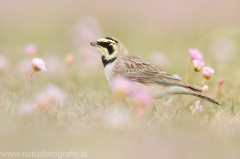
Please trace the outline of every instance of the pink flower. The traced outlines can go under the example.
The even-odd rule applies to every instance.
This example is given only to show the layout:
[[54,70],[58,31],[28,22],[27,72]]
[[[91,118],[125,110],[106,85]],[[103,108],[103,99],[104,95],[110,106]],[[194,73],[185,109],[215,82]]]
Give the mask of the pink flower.
[[224,78],[220,78],[219,80],[218,87],[218,94],[221,95],[221,89],[224,82]]
[[69,54],[66,55],[64,61],[65,59],[65,63],[69,66],[71,66],[73,64],[74,60],[74,56],[73,55],[69,53]]
[[117,93],[122,96],[126,96],[125,95],[136,99],[138,103],[143,104],[145,104],[153,99],[152,95],[148,92],[148,91],[132,82],[127,78],[122,76],[118,76],[120,77],[116,77],[111,83],[111,84],[113,91]]
[[30,115],[36,112],[37,110],[37,105],[35,104],[29,103],[31,102],[27,102],[23,104],[22,104],[19,109],[19,113],[21,113],[23,115]]
[[220,78],[219,80],[219,84],[222,85],[224,82],[224,78]]
[[37,49],[36,45],[34,44],[28,44],[27,46],[26,44],[25,51],[30,57],[34,57],[36,55]]
[[194,104],[197,104],[195,106],[195,110],[199,112],[200,113],[201,113],[203,109],[202,104],[201,106],[199,101],[198,101]]
[[212,79],[211,78],[211,75],[215,72],[212,68],[208,67],[204,67],[203,70],[203,77],[208,80]]
[[152,100],[153,98],[151,94],[146,90],[142,89],[144,88],[139,88],[139,90],[138,90],[133,94],[133,98],[135,98],[136,99],[138,103],[142,104],[146,104]]
[[119,93],[119,94],[124,96],[126,95],[131,96],[132,92],[134,92],[136,90],[136,86],[128,79],[127,78],[122,76],[117,76],[119,77],[114,78],[112,82],[111,83],[112,88],[114,92]]
[[[200,113],[202,112],[203,109],[203,106],[202,105],[200,105],[200,101],[197,101],[195,102],[195,108],[192,106],[190,108],[193,109],[192,114],[194,114],[195,112],[199,112]],[[194,109],[193,108],[194,108]]]
[[41,70],[46,71],[46,68],[45,63],[42,59],[38,58],[34,58],[32,61],[32,68],[36,71],[40,71]]
[[200,53],[198,49],[191,49],[191,48],[188,50],[192,58],[192,60],[195,60],[196,59],[200,61],[204,61],[203,55]]
[[196,72],[202,71],[201,70],[204,65],[204,63],[196,59],[194,61],[193,59],[194,69]]
[[64,101],[66,97],[67,93],[62,89],[55,85],[51,84],[49,85],[48,85],[41,91],[35,96],[36,102],[37,103],[39,107],[43,108],[47,108],[54,105],[61,105]]

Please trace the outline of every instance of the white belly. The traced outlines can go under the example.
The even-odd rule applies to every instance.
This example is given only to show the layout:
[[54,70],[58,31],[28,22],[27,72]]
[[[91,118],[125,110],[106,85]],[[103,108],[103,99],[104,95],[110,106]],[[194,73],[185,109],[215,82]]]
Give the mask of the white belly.
[[151,85],[147,85],[149,86],[143,85],[142,84],[140,85],[150,93],[152,94],[153,98],[155,98],[156,99],[165,97],[174,95],[175,94],[183,94],[181,93],[188,94],[189,92],[190,91],[182,87],[174,86],[169,86],[153,85],[155,84]]
[[111,82],[115,75],[113,73],[114,63],[113,63],[106,65],[104,69],[105,74],[106,78],[109,83]]

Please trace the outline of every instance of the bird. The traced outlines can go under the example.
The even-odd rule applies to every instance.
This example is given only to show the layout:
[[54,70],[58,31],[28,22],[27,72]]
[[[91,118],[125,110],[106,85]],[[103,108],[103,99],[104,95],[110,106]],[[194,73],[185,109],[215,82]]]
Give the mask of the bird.
[[217,100],[213,99],[202,94],[202,88],[198,87],[198,86],[186,83],[179,79],[164,71],[150,63],[134,55],[130,54],[122,43],[117,39],[113,37],[105,37],[101,38],[94,42],[91,42],[90,45],[95,46],[99,53],[100,53],[107,81],[111,86],[111,82],[115,78],[119,76],[123,76],[127,78],[132,82],[141,86],[151,93],[154,99],[162,98],[166,96],[170,96],[179,94],[190,95],[195,96],[208,101],[218,105],[222,105]]

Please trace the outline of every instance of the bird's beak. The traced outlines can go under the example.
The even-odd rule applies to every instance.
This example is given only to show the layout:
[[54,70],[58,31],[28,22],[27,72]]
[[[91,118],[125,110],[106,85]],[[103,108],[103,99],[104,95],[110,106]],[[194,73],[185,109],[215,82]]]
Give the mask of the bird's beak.
[[96,42],[92,42],[90,43],[91,45],[96,47],[99,46],[97,42],[96,40]]

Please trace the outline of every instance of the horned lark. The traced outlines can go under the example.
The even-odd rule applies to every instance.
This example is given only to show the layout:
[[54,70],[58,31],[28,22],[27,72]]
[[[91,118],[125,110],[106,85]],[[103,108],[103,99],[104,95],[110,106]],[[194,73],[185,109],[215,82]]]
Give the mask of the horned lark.
[[151,93],[154,98],[160,98],[171,95],[178,94],[183,94],[196,96],[218,105],[221,104],[217,101],[201,94],[202,90],[197,86],[185,83],[179,79],[163,71],[157,67],[150,63],[145,61],[138,57],[130,54],[121,42],[115,38],[111,37],[106,37],[100,39],[95,42],[91,42],[91,45],[96,47],[101,55],[102,61],[104,67],[104,71],[107,79],[110,84],[113,79],[118,76],[125,76],[133,82],[145,88]]

